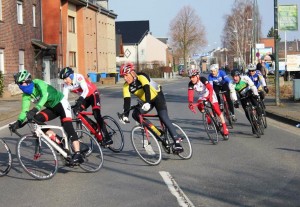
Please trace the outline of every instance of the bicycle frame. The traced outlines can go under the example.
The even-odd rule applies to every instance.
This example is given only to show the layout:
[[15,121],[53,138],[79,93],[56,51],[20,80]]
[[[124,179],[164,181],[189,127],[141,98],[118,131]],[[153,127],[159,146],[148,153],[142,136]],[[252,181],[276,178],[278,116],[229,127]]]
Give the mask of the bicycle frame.
[[93,115],[93,113],[91,112],[81,111],[83,112],[79,112],[76,118],[79,120],[75,120],[72,121],[76,121],[80,120],[88,129],[92,135],[93,134],[96,137],[98,141],[102,141],[103,138],[100,127],[97,123],[97,130],[92,126],[91,125],[85,118],[84,115],[89,116]]
[[[162,140],[160,136],[153,130],[152,131],[150,125],[150,124],[154,124],[150,121],[150,119],[148,124],[145,120],[146,117],[153,118],[158,118],[161,126],[160,126],[163,132],[164,130],[165,132],[165,127],[163,123],[159,118],[158,114],[140,114],[139,117],[140,123],[142,123],[142,125],[146,133],[146,137],[148,138],[149,134],[148,135],[148,130],[151,130],[151,131],[155,137],[161,141],[162,142],[164,142],[164,140]],[[156,128],[158,127],[154,125]]]

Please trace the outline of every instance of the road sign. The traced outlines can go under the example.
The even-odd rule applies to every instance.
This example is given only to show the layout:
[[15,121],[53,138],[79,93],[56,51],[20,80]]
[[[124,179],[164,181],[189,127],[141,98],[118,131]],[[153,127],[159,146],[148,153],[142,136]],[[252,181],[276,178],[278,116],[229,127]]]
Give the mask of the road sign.
[[260,53],[258,51],[256,54],[256,57],[260,57]]

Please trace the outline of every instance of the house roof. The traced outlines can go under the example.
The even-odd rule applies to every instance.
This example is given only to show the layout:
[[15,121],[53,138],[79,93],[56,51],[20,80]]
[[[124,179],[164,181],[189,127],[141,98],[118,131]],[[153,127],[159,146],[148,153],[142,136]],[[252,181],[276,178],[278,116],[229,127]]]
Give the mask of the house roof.
[[122,36],[122,40],[123,44],[135,44],[140,42],[145,35],[146,34],[150,31],[149,21],[147,20],[143,21],[116,21],[115,24],[116,30],[116,34],[121,34]]

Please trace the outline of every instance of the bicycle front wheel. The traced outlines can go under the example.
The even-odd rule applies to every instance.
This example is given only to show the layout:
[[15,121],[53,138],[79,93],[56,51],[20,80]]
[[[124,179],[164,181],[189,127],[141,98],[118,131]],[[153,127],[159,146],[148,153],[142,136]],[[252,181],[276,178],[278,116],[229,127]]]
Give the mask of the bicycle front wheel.
[[173,122],[174,129],[175,127],[176,132],[181,139],[181,144],[183,148],[183,152],[179,153],[178,152],[178,156],[184,159],[190,159],[192,156],[192,147],[190,141],[188,137],[181,127],[174,123]]
[[124,138],[123,131],[122,131],[120,126],[112,117],[108,116],[104,116],[103,118],[106,125],[106,129],[107,129],[109,135],[113,141],[113,145],[112,143],[108,148],[112,151],[115,152],[120,152],[123,150],[124,144]]
[[87,132],[84,130],[76,130],[76,132],[78,136],[80,144],[80,151],[84,158],[84,163],[80,164],[80,168],[81,168],[87,172],[96,172],[100,170],[103,164],[103,155],[102,150],[97,140]]
[[262,123],[264,128],[267,128],[267,118],[265,108],[264,102],[262,100],[259,102],[259,106],[262,112]]
[[12,165],[12,160],[10,148],[7,145],[4,140],[0,139],[0,176],[6,175],[10,170]]
[[247,107],[247,111],[249,118],[250,123],[252,128],[253,133],[255,134],[258,139],[259,137],[260,139],[261,135],[259,131],[258,126],[257,119],[256,119],[252,109],[249,107]]
[[226,119],[226,123],[228,127],[229,125],[233,130],[233,123],[232,118],[230,114],[229,109],[228,102],[226,102],[228,101],[224,102],[224,108],[223,112],[224,118]]
[[56,154],[54,150],[50,144],[43,138],[38,138],[31,134],[30,135],[26,135],[19,140],[16,147],[16,151],[18,160],[22,167],[25,171],[27,173],[34,178],[40,180],[44,180],[52,178],[57,172],[58,168],[58,162]]
[[147,134],[144,129],[144,128],[140,126],[137,126],[132,129],[131,136],[131,138],[132,144],[139,157],[145,162],[150,165],[158,165],[160,162],[162,158],[162,154],[160,146],[156,138],[150,131],[151,130],[147,130]]
[[202,117],[205,129],[209,138],[213,144],[218,144],[218,139],[219,141],[217,128],[209,111],[208,110],[204,110],[206,111],[202,114]]

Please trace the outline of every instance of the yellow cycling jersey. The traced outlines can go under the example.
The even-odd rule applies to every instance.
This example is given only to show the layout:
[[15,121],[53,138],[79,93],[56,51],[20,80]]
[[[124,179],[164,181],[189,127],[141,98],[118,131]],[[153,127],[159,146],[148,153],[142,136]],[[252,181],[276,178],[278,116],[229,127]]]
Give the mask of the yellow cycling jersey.
[[156,97],[160,91],[160,85],[155,82],[147,75],[143,73],[137,73],[136,81],[135,79],[133,82],[134,83],[129,84],[126,82],[124,83],[123,90],[123,97],[126,98],[130,98],[131,96],[131,94],[133,94],[138,97],[138,98],[144,102],[146,102],[146,97],[145,92],[143,88],[145,85],[149,85],[150,91],[150,101],[156,98]]

